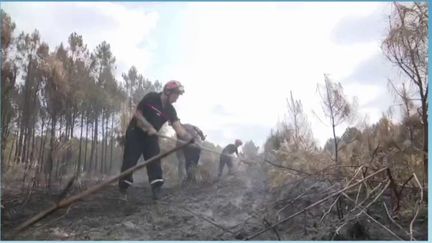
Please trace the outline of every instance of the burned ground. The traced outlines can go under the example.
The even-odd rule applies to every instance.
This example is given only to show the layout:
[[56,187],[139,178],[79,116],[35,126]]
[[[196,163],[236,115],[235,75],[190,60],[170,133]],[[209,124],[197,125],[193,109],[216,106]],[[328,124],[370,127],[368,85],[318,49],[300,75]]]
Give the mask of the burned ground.
[[[128,201],[122,200],[114,183],[97,192],[67,207],[58,210],[13,237],[18,240],[240,240],[244,239],[263,240],[386,240],[409,239],[409,225],[415,210],[403,212],[396,222],[402,226],[403,230],[390,221],[382,205],[390,198],[385,191],[365,212],[374,219],[363,214],[353,217],[353,213],[347,213],[355,207],[346,199],[343,204],[344,218],[339,220],[336,207],[331,207],[337,196],[331,198],[301,213],[303,209],[343,188],[341,184],[317,178],[296,178],[285,184],[275,188],[269,188],[265,180],[260,179],[250,171],[240,171],[236,175],[223,177],[220,181],[185,185],[178,185],[174,183],[167,183],[164,188],[162,199],[156,202],[151,199],[151,194],[146,182],[137,182],[128,192]],[[2,197],[2,239],[10,239],[12,230],[23,222],[49,206],[55,201],[59,191],[35,190],[28,199],[17,188],[4,187]],[[427,240],[427,212],[421,209],[413,228],[413,237],[418,240]],[[255,234],[297,213],[294,217],[269,229],[261,234]],[[75,188],[70,194],[77,193],[79,189]],[[377,220],[384,228],[372,220]],[[339,225],[341,230],[335,233]],[[325,213],[331,208],[327,216]]]

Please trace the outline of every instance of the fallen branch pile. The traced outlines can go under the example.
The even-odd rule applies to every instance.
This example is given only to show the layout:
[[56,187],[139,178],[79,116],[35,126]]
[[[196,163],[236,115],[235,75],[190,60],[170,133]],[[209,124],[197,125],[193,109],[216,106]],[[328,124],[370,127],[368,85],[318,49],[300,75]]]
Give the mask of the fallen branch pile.
[[[371,239],[364,226],[369,223],[375,224],[389,234],[393,239],[400,240],[416,240],[413,226],[422,206],[423,198],[423,188],[415,173],[399,188],[392,177],[389,168],[385,167],[368,174],[368,168],[371,172],[371,168],[363,165],[356,169],[351,177],[345,179],[346,183],[328,194],[321,198],[314,197],[314,193],[307,193],[316,186],[319,181],[315,181],[311,186],[307,187],[297,196],[291,196],[291,200],[285,200],[285,205],[280,206],[280,201],[277,202],[254,215],[256,222],[268,217],[273,213],[275,223],[271,224],[266,223],[262,229],[257,231],[249,232],[245,240],[252,240],[270,230],[278,232],[277,237],[282,240],[292,239],[288,234],[285,239],[280,236],[280,231],[288,231],[293,224],[298,226],[298,222],[290,224],[286,224],[303,214],[306,223],[307,211],[315,210],[322,213],[318,221],[315,212],[315,216],[309,220],[314,221],[316,225],[323,225],[323,221],[333,212],[339,216],[337,220],[330,221],[324,226],[332,229],[332,235],[327,238],[327,240],[344,239],[351,237],[350,239]],[[405,187],[413,177],[420,195],[418,199],[415,203],[415,210],[409,225],[405,225],[405,228],[395,219],[398,214],[400,209],[401,193]],[[293,212],[294,202],[298,205],[302,205],[302,200],[306,203],[304,207]],[[391,212],[387,208],[386,202],[390,201],[394,206]],[[349,235],[341,233],[345,228]],[[358,227],[357,231],[362,231],[361,233],[355,232],[354,227]],[[379,214],[385,212],[384,218]],[[246,229],[247,222],[243,225]],[[267,236],[262,239],[269,239]],[[332,187],[339,184],[333,184]]]

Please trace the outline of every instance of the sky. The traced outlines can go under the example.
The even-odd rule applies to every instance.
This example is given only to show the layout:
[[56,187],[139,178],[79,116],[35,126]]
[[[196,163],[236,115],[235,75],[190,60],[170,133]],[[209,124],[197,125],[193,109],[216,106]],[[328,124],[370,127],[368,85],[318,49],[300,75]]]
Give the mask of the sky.
[[[321,147],[333,134],[322,113],[317,85],[324,83],[324,74],[328,74],[333,81],[341,83],[347,96],[351,101],[355,96],[359,103],[358,117],[370,124],[377,121],[395,102],[387,87],[388,79],[398,80],[399,72],[386,58],[381,49],[381,44],[386,35],[392,5],[388,2],[180,2],[21,2],[3,2],[1,7],[10,15],[17,26],[16,33],[23,31],[29,33],[38,28],[43,40],[52,48],[66,42],[72,31],[82,36],[90,51],[103,41],[108,42],[116,59],[116,77],[122,81],[121,74],[127,72],[132,65],[146,78],[164,82],[174,79],[184,83],[186,92],[174,105],[182,122],[194,124],[202,129],[210,142],[224,146],[238,138],[244,141],[251,140],[260,147],[278,123],[283,121],[287,111],[287,99],[292,91],[295,99],[301,100],[317,142]],[[337,135],[342,135],[346,126],[354,124],[344,124],[337,128]]]

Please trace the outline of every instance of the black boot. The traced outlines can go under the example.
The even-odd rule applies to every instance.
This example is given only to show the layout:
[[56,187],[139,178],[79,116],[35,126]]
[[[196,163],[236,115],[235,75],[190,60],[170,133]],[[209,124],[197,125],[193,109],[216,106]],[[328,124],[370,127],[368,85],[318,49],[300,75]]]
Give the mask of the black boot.
[[152,196],[153,200],[159,200],[161,196],[161,186],[153,186],[152,189]]
[[126,180],[121,180],[119,181],[119,185],[120,199],[126,201],[127,201],[127,192],[128,186],[132,184],[130,181]]

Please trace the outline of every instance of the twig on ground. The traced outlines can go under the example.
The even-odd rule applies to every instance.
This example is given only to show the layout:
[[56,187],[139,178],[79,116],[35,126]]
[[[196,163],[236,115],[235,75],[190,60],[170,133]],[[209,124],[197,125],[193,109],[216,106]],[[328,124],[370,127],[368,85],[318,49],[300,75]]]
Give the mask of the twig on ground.
[[331,211],[338,201],[340,197],[340,195],[338,195],[338,197],[334,201],[326,212],[325,211],[319,222],[319,224],[321,224],[323,220]]
[[280,224],[285,222],[293,218],[307,210],[314,207],[343,192],[361,183],[365,180],[382,172],[386,170],[388,168],[386,167],[383,168],[369,175],[363,179],[353,184],[334,193],[314,203],[295,213],[276,223],[271,226],[264,229],[248,237],[247,240],[252,239],[261,234],[267,231],[273,227]]
[[400,208],[400,199],[401,201],[400,195],[397,190],[396,184],[391,173],[390,169],[388,169],[387,172],[388,177],[391,182],[390,185],[391,190],[392,194],[392,198],[393,210],[394,212],[398,212]]
[[62,218],[64,218],[69,212],[72,207],[72,205],[69,205],[65,213],[58,217],[54,219],[53,219],[46,223],[36,227],[35,229],[39,229],[46,226],[58,221],[59,220]]
[[[365,209],[366,210],[377,200],[387,188],[389,184],[388,182],[387,184],[381,192],[373,199],[371,203],[364,207],[360,207],[362,203],[357,205],[352,209],[351,208],[350,212],[354,212],[356,209],[360,209],[362,210],[358,213],[352,216],[344,221],[341,226],[340,226],[336,229],[335,234],[339,234],[339,232],[343,226],[344,226],[349,222],[359,217],[362,213],[366,213]],[[352,199],[344,193],[340,193],[349,200],[353,202],[355,201]],[[368,197],[362,202],[366,201],[369,197]]]
[[352,212],[358,207],[359,207],[365,203],[375,191],[376,190],[381,187],[382,183],[381,181],[380,183],[371,190],[361,202],[356,205],[357,206],[353,208],[350,212]]
[[143,163],[137,165],[111,178],[104,182],[94,186],[90,188],[85,191],[78,194],[62,200],[56,204],[45,210],[39,213],[33,217],[23,223],[13,230],[9,238],[12,238],[18,233],[24,229],[57,210],[57,209],[65,207],[81,199],[86,196],[90,195],[100,190],[123,176],[127,175],[139,169],[144,168],[148,164],[167,156],[172,153],[184,147],[193,142],[193,139],[186,143],[176,147],[166,152],[153,157]]
[[377,199],[381,197],[384,192],[389,186],[391,182],[389,180],[387,183],[381,191],[381,192],[378,193],[375,197],[369,204],[365,206],[359,214],[362,212],[366,212],[364,211],[369,208],[371,205],[375,203]]
[[359,188],[357,192],[355,202],[354,201],[355,207],[357,205],[359,197],[361,190],[363,184],[361,184],[360,183]]
[[[267,206],[256,210],[256,211],[259,212],[254,215],[251,215],[247,217],[244,219],[244,223],[250,219],[254,217],[259,217],[258,213],[263,213],[269,210],[269,208],[273,208],[274,207],[282,201],[285,201],[283,200],[280,200],[268,205]],[[310,194],[303,194],[303,193],[301,194],[295,198],[290,200],[287,202],[286,202],[284,207],[287,206],[292,205],[293,202],[296,201],[304,196],[308,195]],[[337,185],[338,184],[334,184],[329,187],[322,193],[324,193],[328,191]],[[308,188],[307,187],[306,191],[311,189],[317,182]],[[303,180],[305,178],[303,178],[299,180]],[[280,210],[282,210],[281,208]]]
[[423,188],[417,177],[415,173],[413,173],[414,178],[419,187],[420,191],[420,198],[417,202],[415,215],[414,216],[410,223],[410,240],[412,240],[414,239],[413,234],[413,226],[416,219],[418,215],[423,199]]
[[337,228],[336,228],[335,232],[332,237],[332,239],[333,241],[335,236],[340,234],[340,230],[350,221],[346,221],[341,224],[343,225],[341,225]]
[[352,202],[355,202],[354,199],[353,199],[348,195],[344,192],[343,192],[340,194],[344,196]]
[[363,211],[360,213],[362,213],[372,220],[374,222],[383,228],[396,238],[403,241],[404,239],[401,238],[395,233],[381,223],[374,218],[365,212]]
[[[343,226],[344,226],[349,222],[357,218],[362,214],[363,214],[372,220],[377,224],[382,227],[396,238],[400,240],[404,240],[401,238],[395,233],[386,227],[378,221],[371,216],[366,212],[367,208],[371,206],[372,205],[371,203],[364,207],[364,208],[357,205],[356,208],[360,208],[361,210],[360,212],[344,222],[342,225],[337,228],[334,235],[333,234],[333,239],[335,234],[339,234],[339,232]],[[375,198],[373,202],[377,200],[375,199],[377,198],[383,193],[381,193]],[[388,187],[389,183],[387,183],[387,185],[385,188],[385,189]],[[351,198],[347,197],[350,200],[354,202]],[[381,191],[383,192],[385,190]]]
[[[272,229],[276,236],[278,241],[281,241],[281,238],[276,228],[277,227],[273,227]],[[263,220],[264,224],[266,227],[271,226],[271,224],[264,216]]]
[[68,182],[64,189],[61,192],[58,196],[57,198],[57,202],[60,202],[67,194],[70,190],[76,178],[76,176],[73,176]]
[[[384,207],[389,220],[400,229],[408,236],[410,237],[410,233],[407,232],[401,225],[396,222],[390,214],[385,202],[383,202],[383,205]],[[416,240],[415,238],[414,240]]]
[[236,234],[232,231],[218,224],[212,220],[205,217],[201,215],[196,213],[189,209],[183,206],[177,206],[177,207],[186,211],[197,217],[202,219],[215,226],[221,229],[226,232],[230,233],[230,234],[234,235]]
[[276,167],[284,169],[289,170],[296,172],[300,174],[303,174],[311,176],[313,174],[311,174],[307,172],[295,169],[288,167],[282,165],[276,164],[273,162],[266,159],[264,159],[264,161]]
[[277,215],[281,214],[280,213],[294,202],[306,194],[306,192],[307,192],[311,189],[317,184],[319,183],[317,182],[315,183],[309,187],[305,189],[306,190],[295,198],[287,202],[286,205],[277,211]]
[[[339,194],[335,201],[331,204],[330,208],[325,212],[321,218],[319,223],[321,224],[323,220],[331,211],[334,206],[339,202],[340,196]],[[350,183],[354,180],[358,173],[362,170],[363,166],[363,165],[361,166],[355,170],[355,172],[351,179],[346,183],[345,187],[349,186]],[[361,184],[360,185],[361,187]]]
[[404,189],[407,184],[413,177],[413,175],[412,175],[402,184],[401,188],[398,193],[399,193],[400,198],[401,197],[403,189]]

